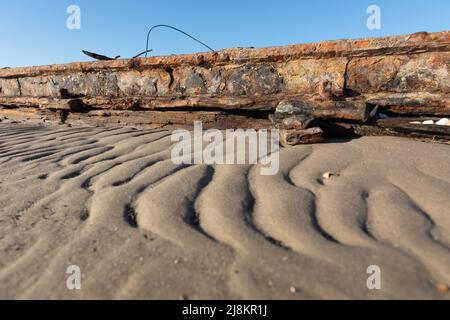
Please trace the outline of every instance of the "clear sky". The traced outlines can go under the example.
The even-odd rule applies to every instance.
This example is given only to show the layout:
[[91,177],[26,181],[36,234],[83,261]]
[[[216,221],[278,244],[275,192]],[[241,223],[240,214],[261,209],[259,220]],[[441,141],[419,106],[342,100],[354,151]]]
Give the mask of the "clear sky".
[[[450,29],[450,0],[250,0],[230,0],[224,1],[202,0],[35,0],[0,0],[0,67],[26,66],[91,60],[80,53],[82,49],[112,56],[130,57],[145,49],[145,39],[148,28],[156,24],[170,24],[189,32],[217,50],[230,47],[262,47],[348,38],[371,37],[412,33],[420,31],[441,31]],[[204,51],[203,47],[170,30],[159,29],[152,35],[150,46],[155,50],[153,55],[160,55]],[[365,26],[369,15],[365,12],[370,4],[377,4],[381,9],[381,19],[382,25],[380,30],[370,30]],[[78,5],[81,10],[81,30],[70,30],[65,26],[69,15],[65,12],[70,5]]]

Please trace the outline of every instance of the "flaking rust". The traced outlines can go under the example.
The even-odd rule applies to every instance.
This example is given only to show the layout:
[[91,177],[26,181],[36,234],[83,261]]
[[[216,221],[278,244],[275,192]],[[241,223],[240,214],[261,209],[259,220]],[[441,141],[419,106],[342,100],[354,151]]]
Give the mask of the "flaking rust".
[[230,128],[280,128],[283,145],[321,142],[322,134],[333,135],[337,131],[329,128],[341,127],[356,134],[403,134],[407,136],[433,138],[438,131],[440,139],[449,140],[450,126],[421,125],[416,127],[407,119],[412,116],[420,120],[450,116],[450,79],[449,75],[450,57],[450,31],[435,33],[420,33],[404,36],[356,40],[345,40],[259,49],[228,49],[216,52],[172,56],[88,62],[25,68],[0,69],[0,115],[14,114],[22,120],[33,119],[60,122],[74,125],[81,124],[113,126],[140,125],[157,128],[188,127],[196,120],[204,121],[207,127]]

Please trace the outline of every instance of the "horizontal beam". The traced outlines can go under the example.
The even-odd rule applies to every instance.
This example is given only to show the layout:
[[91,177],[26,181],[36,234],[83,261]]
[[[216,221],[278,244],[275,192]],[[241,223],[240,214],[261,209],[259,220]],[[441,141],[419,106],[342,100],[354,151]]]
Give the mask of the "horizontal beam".
[[[274,126],[282,129],[286,144],[319,141],[322,137],[322,126],[317,127],[317,121],[325,121],[330,124],[342,123],[361,132],[373,133],[377,131],[431,135],[436,132],[441,136],[447,136],[447,129],[411,126],[402,119],[414,116],[431,116],[450,117],[450,31],[435,33],[424,32],[403,36],[354,40],[345,40],[259,49],[247,48],[228,49],[217,52],[183,55],[80,63],[0,70],[0,105],[7,107],[2,112],[8,112],[13,108],[27,112],[23,108],[35,109],[68,123],[73,122],[91,123],[95,125],[125,125],[144,124],[148,126],[190,126],[196,120],[204,121],[212,127],[253,127],[258,128]],[[388,116],[399,119],[382,122]]]
[[420,32],[409,35],[379,38],[339,40],[316,43],[264,48],[237,48],[227,49],[211,53],[207,52],[203,53],[180,55],[149,57],[151,58],[123,59],[109,61],[79,62],[68,64],[60,64],[36,67],[10,68],[0,69],[0,78],[34,77],[38,76],[79,72],[95,72],[151,69],[169,66],[173,67],[186,66],[220,66],[235,63],[239,64],[251,62],[255,63],[284,61],[300,59],[324,59],[340,57],[366,57],[396,55],[408,55],[426,52],[450,52],[450,45],[449,41],[450,31],[432,33]]

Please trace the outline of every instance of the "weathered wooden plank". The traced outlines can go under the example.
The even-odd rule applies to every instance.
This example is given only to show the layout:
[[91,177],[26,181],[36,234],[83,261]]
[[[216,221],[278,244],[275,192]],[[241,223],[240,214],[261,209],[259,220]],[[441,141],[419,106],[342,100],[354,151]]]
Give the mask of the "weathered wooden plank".
[[44,109],[63,110],[74,111],[99,109],[110,110],[130,110],[141,111],[146,110],[169,111],[175,109],[189,111],[203,111],[208,110],[215,111],[220,110],[232,112],[246,111],[251,112],[273,112],[282,103],[291,105],[295,112],[309,115],[316,118],[328,119],[333,118],[366,121],[368,118],[368,107],[364,101],[335,101],[323,99],[314,99],[310,97],[298,96],[273,95],[275,96],[261,96],[253,98],[220,97],[216,98],[200,97],[191,97],[182,99],[162,98],[135,97],[131,98],[91,98],[69,99],[46,98],[0,97],[0,104],[12,106],[29,107],[38,107]]
[[426,118],[393,118],[391,119],[382,119],[369,123],[363,123],[335,122],[321,123],[321,126],[325,133],[325,137],[348,137],[353,135],[366,136],[380,136],[384,135],[391,136],[403,136],[413,138],[417,138],[438,141],[450,141],[450,126],[432,125],[416,124],[410,123],[416,121],[422,121]]
[[152,128],[192,128],[195,121],[202,121],[204,129],[214,128],[223,129],[234,128],[236,129],[241,128],[266,129],[271,127],[271,122],[267,119],[257,119],[248,117],[244,115],[232,115],[222,112],[213,112],[209,111],[205,112],[164,111],[134,111],[112,110],[99,110],[84,112],[74,112],[66,113],[63,121],[62,121],[60,112],[53,111],[49,109],[17,108],[10,109],[0,108],[0,120],[6,117],[9,122],[13,121],[23,123],[50,124],[62,124],[62,122],[67,125],[78,126],[88,125],[89,126],[103,126],[107,127],[134,126]]
[[381,92],[383,93],[369,94],[357,98],[359,99],[365,99],[368,104],[381,106],[383,110],[394,114],[403,115],[425,115],[448,116],[450,115],[450,95],[447,93],[426,93],[422,92],[402,93],[389,93]]

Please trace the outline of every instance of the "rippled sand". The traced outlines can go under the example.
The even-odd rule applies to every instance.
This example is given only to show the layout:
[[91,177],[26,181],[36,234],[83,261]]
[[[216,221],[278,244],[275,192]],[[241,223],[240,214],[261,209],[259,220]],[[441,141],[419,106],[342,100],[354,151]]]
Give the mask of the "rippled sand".
[[[229,299],[330,299],[415,298],[448,299],[450,294],[441,288],[450,284],[450,145],[426,143],[399,138],[375,137],[282,149],[279,175],[262,177],[258,166],[241,165],[191,166],[174,165],[170,159],[170,132],[130,129],[44,127],[3,124],[0,128],[0,298],[48,298]],[[82,290],[72,291],[66,287],[68,265],[79,265],[82,272]],[[368,290],[366,270],[371,264],[381,267],[382,290]],[[323,179],[324,172],[336,173],[329,179]]]

